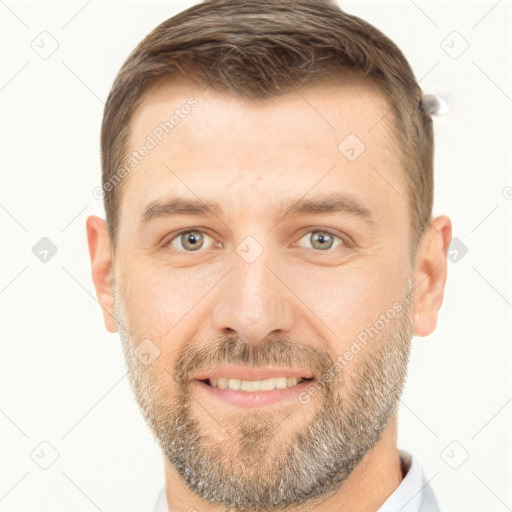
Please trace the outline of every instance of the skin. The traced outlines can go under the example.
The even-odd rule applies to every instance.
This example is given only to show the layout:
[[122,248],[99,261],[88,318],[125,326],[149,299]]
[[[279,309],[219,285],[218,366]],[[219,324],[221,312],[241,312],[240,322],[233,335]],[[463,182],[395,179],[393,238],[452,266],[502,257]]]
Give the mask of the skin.
[[[402,479],[398,454],[396,406],[403,385],[412,335],[426,336],[435,329],[446,280],[446,252],[451,236],[451,220],[443,215],[432,219],[413,261],[411,257],[412,236],[405,184],[387,119],[375,125],[390,107],[375,87],[352,72],[301,91],[258,102],[237,99],[209,90],[202,90],[184,78],[164,79],[151,89],[131,119],[130,151],[140,147],[154,128],[192,95],[199,103],[160,144],[149,153],[125,179],[120,206],[120,221],[115,252],[104,220],[91,215],[86,223],[94,286],[108,332],[120,332],[131,383],[141,410],[163,451],[168,504],[171,511],[201,510],[258,509],[252,502],[229,502],[229,474],[237,478],[248,499],[280,478],[290,485],[279,506],[260,509],[302,511],[376,511],[396,489]],[[398,302],[403,310],[343,368],[327,386],[307,404],[293,403],[248,411],[220,405],[200,391],[191,376],[205,363],[219,360],[230,339],[246,347],[263,366],[287,366],[272,341],[281,342],[286,356],[321,373],[341,354],[345,353],[359,334]],[[347,433],[345,442],[332,447],[321,460],[337,461],[341,481],[323,479],[324,493],[299,498],[292,491],[291,463],[286,450],[319,419]],[[323,196],[334,191],[348,193],[370,211],[375,224],[369,225],[356,215],[347,213],[309,213],[283,219],[276,205]],[[140,219],[148,203],[171,194],[217,201],[225,216],[210,215],[161,217],[145,225]],[[365,142],[366,150],[353,163],[340,153],[337,146],[351,132]],[[143,339],[149,339],[161,352],[150,366],[141,365],[132,351]],[[256,239],[263,253],[250,264],[235,251],[248,235]],[[205,232],[204,247],[186,253],[180,233],[188,228]],[[205,489],[202,496],[191,480],[205,468],[213,469],[203,475],[219,499],[213,503]],[[329,250],[311,240],[310,234],[327,230],[337,237]],[[388,401],[375,398],[357,403],[357,391],[367,386],[381,391]],[[185,454],[182,468],[174,450],[179,425],[187,427],[181,438]],[[192,456],[194,433],[207,438],[208,444]],[[312,441],[299,461],[309,465],[316,460]],[[355,408],[353,432],[348,421],[351,404]],[[358,447],[361,456],[349,459],[350,447]],[[232,352],[233,364],[244,362],[239,352]],[[368,425],[379,417],[377,435]],[[174,239],[175,248],[162,245]],[[184,478],[185,466],[192,471]],[[321,475],[311,469],[310,477]]]

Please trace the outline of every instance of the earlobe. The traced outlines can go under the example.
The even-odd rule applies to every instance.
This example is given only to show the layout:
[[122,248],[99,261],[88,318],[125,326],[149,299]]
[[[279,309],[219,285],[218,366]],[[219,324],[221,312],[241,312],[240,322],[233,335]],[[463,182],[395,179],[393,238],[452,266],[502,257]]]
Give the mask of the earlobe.
[[86,221],[86,227],[90,260],[91,262],[91,272],[97,298],[102,308],[104,323],[107,330],[111,333],[117,332],[117,328],[114,315],[112,289],[111,273],[112,265],[111,242],[106,222],[102,219],[96,216],[89,216]]
[[415,262],[414,285],[413,333],[417,336],[426,336],[432,333],[436,328],[438,312],[442,305],[447,274],[447,253],[452,236],[451,220],[447,216],[443,215],[432,220],[420,243]]

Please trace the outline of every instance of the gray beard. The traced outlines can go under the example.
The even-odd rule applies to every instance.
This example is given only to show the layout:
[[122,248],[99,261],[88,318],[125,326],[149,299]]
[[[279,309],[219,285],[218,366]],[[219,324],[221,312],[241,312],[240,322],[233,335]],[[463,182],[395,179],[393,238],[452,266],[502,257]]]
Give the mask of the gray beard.
[[[115,315],[122,341],[131,386],[140,409],[162,451],[193,493],[207,501],[235,511],[277,511],[309,505],[335,494],[368,452],[379,440],[390,419],[396,412],[406,378],[412,338],[411,283],[409,279],[409,290],[402,304],[403,308],[359,353],[346,367],[351,370],[347,375],[343,368],[319,392],[320,400],[311,399],[311,406],[317,409],[313,417],[300,428],[287,428],[285,412],[253,409],[215,419],[190,393],[187,383],[188,375],[215,365],[234,364],[253,366],[291,366],[308,367],[323,376],[335,361],[325,353],[282,338],[265,344],[248,345],[236,339],[223,337],[199,346],[186,345],[174,371],[158,366],[158,359],[147,368],[133,356],[133,341],[122,327],[127,325],[114,292]],[[207,412],[210,425],[206,428],[193,412],[201,407]],[[208,433],[212,427],[225,433],[222,441]],[[301,405],[297,403],[288,414],[296,414]]]

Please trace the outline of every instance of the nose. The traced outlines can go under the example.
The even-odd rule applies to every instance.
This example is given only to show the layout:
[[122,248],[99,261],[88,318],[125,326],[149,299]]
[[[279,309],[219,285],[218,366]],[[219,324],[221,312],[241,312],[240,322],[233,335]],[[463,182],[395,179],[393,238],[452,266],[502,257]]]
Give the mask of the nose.
[[276,260],[264,251],[255,261],[247,262],[235,252],[233,256],[233,268],[221,282],[219,288],[217,296],[217,302],[213,312],[213,324],[218,333],[224,335],[236,335],[241,340],[248,344],[264,343],[268,336],[282,336],[288,334],[292,328],[293,319],[292,308],[292,295],[284,283],[287,279],[278,271],[280,267]]

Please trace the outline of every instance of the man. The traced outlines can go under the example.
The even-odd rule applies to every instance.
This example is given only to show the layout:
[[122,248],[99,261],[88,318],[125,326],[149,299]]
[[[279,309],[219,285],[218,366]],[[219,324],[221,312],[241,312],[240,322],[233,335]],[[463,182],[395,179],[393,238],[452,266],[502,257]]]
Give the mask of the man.
[[136,400],[163,453],[166,484],[155,510],[177,512],[194,510],[374,512],[439,510],[416,457],[397,447],[397,407],[406,376],[412,335],[425,336],[434,331],[446,281],[446,251],[452,234],[448,216],[432,217],[433,187],[433,121],[421,107],[421,92],[401,51],[378,30],[326,0],[210,0],[189,9],[157,26],[135,49],[121,68],[106,103],[101,134],[105,220],[92,216],[86,220],[93,279],[108,332],[119,331]]

